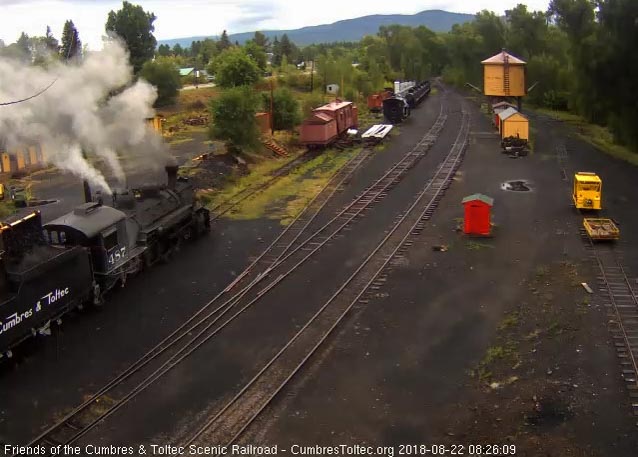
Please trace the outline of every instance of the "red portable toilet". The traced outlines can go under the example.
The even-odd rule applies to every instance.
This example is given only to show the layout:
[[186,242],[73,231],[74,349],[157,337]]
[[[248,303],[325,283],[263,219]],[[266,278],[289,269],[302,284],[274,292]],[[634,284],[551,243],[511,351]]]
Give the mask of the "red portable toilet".
[[464,206],[464,234],[481,235],[489,235],[491,230],[491,208],[493,205],[493,199],[485,195],[477,193],[466,197],[461,201]]

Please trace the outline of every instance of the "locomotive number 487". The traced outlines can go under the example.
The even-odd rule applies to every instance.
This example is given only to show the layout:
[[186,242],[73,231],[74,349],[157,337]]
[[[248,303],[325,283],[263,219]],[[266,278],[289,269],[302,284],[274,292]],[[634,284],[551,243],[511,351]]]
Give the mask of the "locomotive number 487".
[[123,259],[127,257],[127,252],[126,247],[117,248],[116,246],[109,254],[107,260],[110,265],[114,265],[118,263]]

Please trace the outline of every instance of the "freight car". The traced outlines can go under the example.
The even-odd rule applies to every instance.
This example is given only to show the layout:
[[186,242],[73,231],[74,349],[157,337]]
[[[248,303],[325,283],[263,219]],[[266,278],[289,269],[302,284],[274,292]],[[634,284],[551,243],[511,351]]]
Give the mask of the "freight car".
[[335,101],[314,109],[312,115],[302,123],[300,131],[300,142],[308,147],[324,147],[333,143],[340,137],[345,134],[347,130],[358,126],[358,111],[356,106],[353,102],[347,101],[335,100]]
[[148,186],[113,195],[113,206],[106,206],[101,201],[84,203],[67,214],[42,226],[39,213],[35,213],[11,224],[0,227],[0,241],[2,248],[0,283],[0,353],[11,356],[11,348],[29,336],[45,332],[52,321],[72,309],[87,303],[99,304],[103,302],[105,293],[117,284],[124,285],[129,277],[160,260],[167,260],[183,241],[191,239],[206,232],[210,226],[209,211],[196,202],[194,190],[190,183],[177,179],[177,166],[167,166],[168,185]]
[[407,90],[405,97],[411,110],[416,108],[431,91],[431,86],[428,80],[419,83]]

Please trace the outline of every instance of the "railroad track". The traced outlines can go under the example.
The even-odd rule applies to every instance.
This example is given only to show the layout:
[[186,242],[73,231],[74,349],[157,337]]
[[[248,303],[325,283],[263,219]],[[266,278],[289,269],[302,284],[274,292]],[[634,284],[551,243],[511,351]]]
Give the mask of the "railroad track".
[[383,272],[395,255],[411,243],[410,238],[419,234],[442,198],[463,158],[469,132],[469,114],[463,113],[462,125],[454,144],[432,179],[428,182],[408,209],[395,222],[390,231],[356,270],[333,295],[252,379],[212,417],[194,431],[181,445],[202,444],[232,445],[304,366],[320,346],[331,334],[352,308],[363,296],[369,288],[377,287],[384,282]]
[[220,218],[241,203],[250,197],[268,188],[282,177],[288,175],[298,166],[308,161],[310,157],[308,150],[305,153],[272,172],[271,178],[259,185],[245,188],[233,195],[229,198],[210,209],[211,214],[210,218],[211,222]]
[[[447,114],[443,104],[437,121],[410,153],[405,156],[371,186],[358,196],[320,229],[300,243],[296,243],[306,229],[330,198],[352,175],[371,152],[362,153],[352,158],[329,182],[272,244],[231,284],[171,334],[92,396],[30,442],[30,446],[42,445],[49,447],[73,443],[87,434],[106,418],[113,414],[224,328],[315,253],[366,209],[385,195],[416,162],[425,155],[436,140],[447,119]],[[261,290],[256,290],[256,286],[276,269],[285,270],[284,266],[289,267]],[[215,308],[210,310],[226,293],[238,289],[237,293]],[[222,317],[248,299],[245,305],[220,324]],[[265,270],[258,269],[265,266]]]
[[634,416],[638,417],[638,297],[623,265],[621,255],[613,244],[605,243],[595,243],[590,239],[585,230],[581,228],[581,236],[584,241],[594,263],[598,270],[597,282],[598,290],[603,296],[603,303],[607,309],[609,320],[609,328],[613,338],[613,343],[621,364],[621,374],[628,389]]

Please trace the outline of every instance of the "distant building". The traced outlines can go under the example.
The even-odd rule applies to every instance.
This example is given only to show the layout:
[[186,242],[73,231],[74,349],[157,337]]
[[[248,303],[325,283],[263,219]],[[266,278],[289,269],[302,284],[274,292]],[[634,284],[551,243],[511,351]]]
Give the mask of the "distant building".
[[195,68],[193,67],[187,67],[183,68],[180,68],[179,71],[180,76],[182,77],[194,75]]

